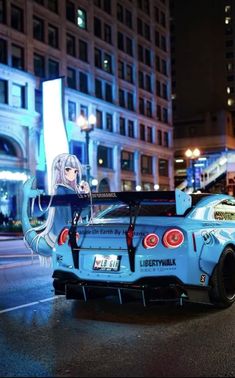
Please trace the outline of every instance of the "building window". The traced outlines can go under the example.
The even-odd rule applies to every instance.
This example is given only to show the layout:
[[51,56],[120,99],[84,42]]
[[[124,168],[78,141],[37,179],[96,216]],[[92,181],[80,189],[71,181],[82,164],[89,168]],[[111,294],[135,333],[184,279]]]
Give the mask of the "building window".
[[159,176],[169,177],[168,161],[169,160],[163,159],[159,159]]
[[111,14],[111,1],[109,0],[103,0],[103,9],[106,13]]
[[157,120],[162,121],[161,110],[161,106],[159,105],[157,105]]
[[48,74],[49,78],[55,78],[59,76],[59,63],[57,61],[50,59],[48,61]]
[[96,17],[94,19],[94,35],[99,38],[102,38],[102,24],[100,19]]
[[164,123],[168,123],[168,110],[165,108],[163,108],[163,121]]
[[104,24],[104,39],[107,43],[112,44],[112,30],[110,25],[106,24]]
[[56,13],[58,13],[58,0],[48,0],[48,9],[53,12]]
[[135,181],[129,180],[122,180],[121,183],[121,190],[124,191],[135,191],[135,185],[136,185]]
[[58,48],[58,28],[53,26],[49,24],[48,27],[48,44],[53,47],[56,48]]
[[0,155],[4,155],[13,156],[17,157],[17,153],[15,148],[13,144],[6,138],[2,137],[0,137]]
[[122,79],[124,79],[124,63],[122,61],[118,61],[118,77]]
[[39,18],[34,16],[33,19],[33,37],[38,40],[43,42],[44,40],[44,21]]
[[3,104],[7,104],[8,102],[8,84],[7,80],[1,79],[0,80],[0,103]]
[[0,23],[6,24],[6,0],[0,0]]
[[147,142],[152,143],[153,143],[153,138],[152,127],[147,127]]
[[34,72],[35,76],[37,76],[43,78],[45,77],[45,60],[44,56],[38,54],[34,54]]
[[67,34],[66,39],[66,50],[67,54],[68,54],[75,57],[76,55],[76,42],[75,37],[69,34]]
[[112,56],[110,54],[104,53],[103,66],[103,68],[106,72],[111,73],[112,73]]
[[76,89],[76,70],[72,68],[69,68],[68,66],[67,71],[67,84],[69,88]]
[[124,12],[123,11],[123,7],[122,5],[118,3],[117,6],[117,19],[121,22],[123,22],[124,17],[123,16]]
[[84,93],[88,93],[88,79],[87,74],[83,73],[84,72],[79,72],[79,77],[80,91]]
[[105,99],[106,101],[111,103],[113,102],[112,93],[112,85],[108,83],[105,83]]
[[145,141],[145,125],[144,124],[140,124],[140,140]]
[[42,91],[40,90],[35,89],[35,111],[39,113],[40,114],[42,114],[43,110],[42,101]]
[[165,147],[169,147],[169,137],[168,132],[164,132],[164,145]]
[[125,12],[125,23],[131,30],[132,28],[132,13],[130,11],[126,9]]
[[99,145],[97,151],[97,163],[98,167],[113,169],[113,162],[112,149],[104,146]]
[[151,80],[151,76],[147,74],[146,73],[145,79],[146,85],[145,87],[146,91],[147,91],[151,93],[152,91]]
[[12,28],[17,30],[21,32],[25,31],[24,30],[24,26],[23,11],[22,9],[13,5],[11,7],[11,26]]
[[102,111],[98,110],[96,110],[96,127],[100,129],[104,128],[103,127],[103,115]]
[[158,144],[160,147],[163,143],[162,142],[162,131],[160,130],[157,131],[158,140]]
[[124,90],[120,89],[119,90],[119,104],[121,107],[125,107],[125,94]]
[[143,115],[145,114],[145,108],[144,99],[143,98],[139,98],[139,113]]
[[84,60],[82,61],[88,62],[88,52],[87,43],[84,41],[79,39],[79,59]]
[[102,68],[102,54],[100,49],[95,48],[95,66],[99,68]]
[[144,62],[144,51],[142,46],[140,45],[138,45],[138,59],[140,62]]
[[0,63],[7,64],[7,41],[5,39],[1,39],[0,37]]
[[126,80],[131,83],[133,83],[133,70],[132,65],[131,67],[128,63],[126,66]]
[[151,156],[143,155],[141,157],[141,173],[144,174],[152,174],[152,158]]
[[95,79],[95,95],[96,97],[101,99],[103,98],[102,91],[102,81],[98,79]]
[[131,56],[133,56],[133,44],[131,39],[127,37],[126,38],[126,53],[130,55]]
[[124,151],[125,150],[121,151],[121,169],[125,171],[134,171],[134,154],[132,152]]
[[162,97],[167,100],[168,97],[167,92],[167,85],[163,83],[162,86]]
[[85,29],[86,31],[87,27],[87,16],[86,11],[80,8],[77,11],[77,24],[80,29]]
[[81,115],[86,118],[88,118],[88,107],[86,105],[82,105],[81,103],[80,108],[80,115]]
[[145,64],[151,67],[151,53],[149,49],[145,49]]
[[128,120],[128,137],[134,138],[134,122],[130,120]]
[[152,105],[151,101],[146,101],[146,116],[152,118]]
[[144,75],[142,71],[140,71],[139,70],[138,75],[139,88],[144,89]]
[[122,117],[120,117],[119,121],[119,125],[120,135],[126,135],[125,124],[125,119]]
[[67,20],[73,23],[75,23],[75,6],[73,2],[69,1],[67,1],[66,4],[66,16]]
[[22,70],[24,69],[24,51],[22,47],[18,46],[13,44],[12,47],[12,67]]
[[76,121],[76,103],[72,101],[68,101],[68,119],[71,121]]
[[113,130],[113,119],[112,114],[108,113],[106,113],[106,130],[112,132]]
[[12,86],[12,106],[18,108],[26,108],[26,92],[25,94],[26,87],[15,83],[13,83]]
[[124,37],[122,33],[120,32],[119,31],[117,37],[117,41],[118,49],[119,49],[123,51],[124,51]]
[[127,95],[127,107],[128,109],[133,111],[134,109],[134,98],[132,93],[128,92]]

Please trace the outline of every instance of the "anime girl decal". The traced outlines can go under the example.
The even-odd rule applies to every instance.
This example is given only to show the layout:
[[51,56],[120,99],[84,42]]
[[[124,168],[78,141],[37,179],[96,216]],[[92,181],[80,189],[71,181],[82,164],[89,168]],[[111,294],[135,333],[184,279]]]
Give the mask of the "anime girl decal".
[[[42,190],[32,188],[35,177],[31,178],[24,183],[23,190],[22,219],[22,227],[24,235],[24,239],[29,248],[34,252],[45,258],[50,258],[52,254],[52,250],[54,246],[59,233],[63,227],[71,222],[72,216],[71,206],[53,207],[50,206],[54,195],[59,194],[90,193],[90,188],[88,183],[81,180],[82,176],[82,166],[76,156],[66,153],[64,153],[57,156],[54,160],[52,166],[52,188],[51,199],[47,209],[42,209],[40,202],[40,195],[42,194]],[[33,227],[31,226],[28,214],[28,206],[30,197],[34,200],[38,195],[39,201],[39,208],[42,213],[47,213],[47,219],[43,224],[37,227]]]

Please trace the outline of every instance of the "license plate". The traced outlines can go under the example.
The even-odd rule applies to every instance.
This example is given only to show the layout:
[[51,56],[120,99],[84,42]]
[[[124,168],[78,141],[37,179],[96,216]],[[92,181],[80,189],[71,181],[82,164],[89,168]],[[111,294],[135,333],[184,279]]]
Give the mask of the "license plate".
[[118,271],[120,267],[120,264],[121,256],[112,255],[104,256],[100,255],[95,257],[93,268],[94,270],[111,271]]

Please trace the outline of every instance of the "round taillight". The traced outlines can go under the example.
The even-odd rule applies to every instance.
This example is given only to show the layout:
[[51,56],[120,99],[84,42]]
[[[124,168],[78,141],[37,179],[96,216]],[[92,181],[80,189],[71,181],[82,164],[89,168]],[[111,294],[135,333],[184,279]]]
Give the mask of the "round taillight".
[[178,229],[171,229],[166,232],[165,233],[163,237],[163,245],[168,248],[176,248],[180,246],[184,241],[184,237],[183,232]]
[[144,239],[143,240],[143,244],[144,248],[146,248],[147,249],[156,247],[156,245],[157,245],[159,241],[159,237],[155,234],[153,233],[149,233],[151,234],[146,235]]
[[63,245],[66,241],[68,237],[69,230],[68,228],[64,228],[61,232],[58,239],[58,243],[59,245]]

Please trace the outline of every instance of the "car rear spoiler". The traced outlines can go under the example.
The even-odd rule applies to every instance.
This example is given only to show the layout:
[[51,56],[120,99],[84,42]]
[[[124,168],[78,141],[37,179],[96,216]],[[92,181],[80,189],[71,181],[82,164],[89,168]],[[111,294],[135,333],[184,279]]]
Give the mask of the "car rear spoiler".
[[52,207],[71,205],[81,210],[91,205],[108,205],[125,203],[130,206],[135,206],[141,204],[169,205],[170,204],[175,205],[175,210],[177,215],[183,215],[187,209],[192,206],[192,199],[190,195],[176,188],[174,191],[149,191],[127,192],[93,192],[90,194],[76,194],[54,195],[52,200],[50,195],[40,195],[40,208],[45,209],[47,208],[50,202]]

